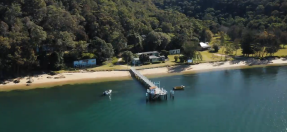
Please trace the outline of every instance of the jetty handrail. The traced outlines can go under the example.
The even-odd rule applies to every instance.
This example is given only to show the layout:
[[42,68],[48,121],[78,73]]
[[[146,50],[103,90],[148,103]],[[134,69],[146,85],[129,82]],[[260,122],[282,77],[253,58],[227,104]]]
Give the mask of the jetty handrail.
[[148,79],[140,73],[135,69],[133,67],[129,68],[132,69],[130,70],[144,81],[151,87],[156,87],[155,84]]

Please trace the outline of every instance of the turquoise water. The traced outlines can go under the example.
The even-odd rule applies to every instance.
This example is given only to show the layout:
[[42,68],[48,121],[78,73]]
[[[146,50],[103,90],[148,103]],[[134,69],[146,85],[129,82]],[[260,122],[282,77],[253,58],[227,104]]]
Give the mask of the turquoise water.
[[[167,89],[179,85],[185,85],[187,90],[181,91],[176,91],[174,100],[170,100],[150,103],[145,102],[145,89],[135,80],[106,82],[91,84],[66,85],[48,89],[38,89],[34,90],[6,92],[0,93],[0,132],[114,132],[118,131],[133,132],[196,132],[287,132],[287,67],[269,67],[267,68],[262,68],[235,70],[218,71],[186,75],[179,75],[175,76],[151,78],[154,81],[161,81],[161,85]],[[99,96],[105,89],[113,89],[113,94],[111,98]]]

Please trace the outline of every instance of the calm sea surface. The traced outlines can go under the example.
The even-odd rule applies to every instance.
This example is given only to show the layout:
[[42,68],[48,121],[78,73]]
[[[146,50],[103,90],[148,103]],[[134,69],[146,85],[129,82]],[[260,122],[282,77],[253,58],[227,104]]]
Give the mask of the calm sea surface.
[[[135,80],[108,82],[89,84],[66,85],[48,89],[41,89],[22,91],[4,92],[0,93],[0,132],[120,132],[223,132],[287,132],[287,67],[269,67],[264,68],[218,71],[194,74],[152,78],[153,81],[160,81],[163,87],[169,90],[174,86],[185,85],[186,89],[183,91],[176,91],[174,100],[170,100],[151,103],[145,103],[145,95],[146,89]],[[113,89],[112,98],[100,96],[102,92],[107,89]]]

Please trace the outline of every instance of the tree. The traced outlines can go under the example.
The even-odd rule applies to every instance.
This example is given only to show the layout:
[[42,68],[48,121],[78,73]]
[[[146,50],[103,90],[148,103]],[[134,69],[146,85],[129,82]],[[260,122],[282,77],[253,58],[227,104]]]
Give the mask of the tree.
[[91,53],[82,53],[81,58],[84,59],[94,59],[96,57],[95,54]]
[[64,53],[58,52],[53,52],[50,57],[50,69],[55,71],[57,70],[61,70],[64,66],[63,61],[64,63],[63,54]]
[[55,45],[58,49],[60,51],[65,51],[69,49],[73,49],[75,47],[75,43],[74,40],[75,36],[73,34],[66,31],[64,32],[59,32],[58,36],[57,36],[55,41],[56,41]]
[[111,44],[110,43],[106,43],[103,39],[96,37],[89,46],[89,49],[94,51],[96,55],[99,58],[96,58],[100,61],[98,62],[103,62],[110,58],[112,58],[114,54],[114,50]]
[[173,32],[174,29],[172,24],[171,23],[163,22],[161,26],[163,30],[163,32],[168,33]]
[[244,31],[241,41],[241,44],[242,54],[245,55],[249,56],[250,54],[254,54],[254,49],[253,51],[252,44],[253,44],[255,40],[254,36],[255,36],[254,32],[249,30],[245,30],[247,31]]
[[237,26],[233,26],[229,28],[227,32],[227,34],[231,39],[233,41],[238,38],[241,38],[242,31],[242,27]]
[[235,51],[235,55],[237,55],[237,51],[240,49],[240,41],[242,40],[238,39],[235,39],[233,43],[233,46]]
[[257,42],[256,49],[257,53],[258,51],[258,56],[260,57],[264,57],[265,53],[267,53],[271,55],[272,55],[277,52],[280,48],[280,43],[279,45],[277,37],[273,34],[269,33],[265,31],[265,32],[262,33],[257,37],[256,42]]
[[201,60],[203,59],[201,53],[198,51],[196,51],[194,57],[193,58],[193,62],[198,63],[199,61],[203,61]]
[[106,58],[112,58],[114,54],[114,51],[112,46],[111,43],[103,43],[101,46],[101,48],[102,56]]
[[123,60],[127,63],[131,62],[133,58],[133,53],[130,51],[126,51],[124,52],[123,52],[122,56]]
[[215,44],[211,47],[213,48],[215,53],[217,53],[219,50],[219,46],[216,44]]
[[213,34],[210,30],[206,29],[204,31],[203,29],[202,35],[203,36],[201,36],[203,41],[206,42],[210,42],[212,39],[213,38]]
[[75,42],[75,47],[76,51],[80,53],[88,50],[88,46],[86,45],[88,45],[86,41],[77,41],[79,42]]
[[145,41],[146,47],[150,50],[165,50],[167,46],[171,41],[171,37],[168,35],[164,33],[160,32],[155,32],[154,31],[150,32],[147,36],[147,37]]
[[28,15],[33,17],[33,18],[36,22],[40,22],[44,17],[44,13],[46,13],[46,4],[44,0],[25,0],[23,8],[23,12],[25,12],[22,14]]
[[127,40],[128,40],[127,43],[129,45],[133,45],[134,49],[132,50],[135,52],[139,52],[143,50],[143,45],[142,44],[143,38],[138,34],[135,33],[128,35]]
[[198,43],[200,42],[196,39],[192,39],[192,40],[185,42],[185,43],[182,48],[183,50],[182,54],[187,58],[185,59],[192,59],[195,55],[198,48]]
[[287,33],[286,32],[282,32],[280,36],[280,41],[283,45],[283,48],[285,48],[285,46],[287,43]]
[[1,21],[0,22],[0,35],[6,37],[9,31],[9,27],[5,22]]
[[169,52],[165,50],[162,50],[161,53],[161,55],[164,55],[166,59],[167,57],[168,59]]
[[141,54],[139,57],[140,62],[144,64],[149,62],[150,60],[149,61],[149,56],[145,54]]
[[12,25],[16,22],[17,18],[18,17],[22,15],[21,6],[21,5],[17,3],[13,3],[10,8],[8,8],[5,14],[5,22],[6,22],[10,25]]
[[256,11],[259,15],[260,14],[264,13],[264,8],[266,8],[262,5],[258,5],[256,9]]
[[[222,49],[222,53],[226,53],[226,51],[225,50],[227,50],[227,48],[229,48],[228,45],[226,45],[226,43],[225,43],[225,36],[226,36],[225,32],[221,31],[218,33],[220,37],[220,45]],[[221,59],[222,59],[222,56],[221,56]],[[224,49],[226,49],[224,50]],[[229,49],[228,49],[229,50]]]

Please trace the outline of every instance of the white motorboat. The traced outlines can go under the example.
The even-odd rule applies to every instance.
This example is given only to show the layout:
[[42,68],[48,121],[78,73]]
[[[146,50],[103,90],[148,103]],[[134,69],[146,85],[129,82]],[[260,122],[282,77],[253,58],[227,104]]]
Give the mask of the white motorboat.
[[106,90],[108,91],[104,91],[103,94],[104,95],[110,95],[112,92],[112,90]]

